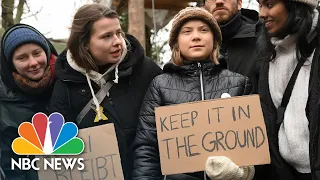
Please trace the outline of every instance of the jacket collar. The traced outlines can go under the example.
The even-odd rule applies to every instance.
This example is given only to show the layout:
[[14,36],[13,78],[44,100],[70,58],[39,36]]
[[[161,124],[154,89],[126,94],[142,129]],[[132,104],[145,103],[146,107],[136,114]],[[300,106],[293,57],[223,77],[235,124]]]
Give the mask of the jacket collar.
[[223,36],[223,40],[234,39],[249,38],[253,38],[257,37],[257,33],[255,32],[258,32],[257,28],[262,28],[263,22],[262,24],[262,20],[258,18],[258,14],[257,12],[253,10],[241,9],[233,18],[230,22],[224,25],[220,26]]
[[241,15],[240,10],[232,19],[232,20],[228,22],[228,23],[224,25],[220,25],[220,27],[222,34],[222,39],[224,40],[228,40],[232,38],[234,36],[235,36],[239,29],[242,23],[241,21],[242,21],[240,17]]
[[[66,58],[69,65],[72,69],[79,72],[85,76],[86,76],[86,73],[90,79],[91,80],[96,83],[100,87],[106,83],[109,78],[110,75],[113,70],[120,64],[123,59],[122,57],[119,62],[115,64],[112,65],[104,74],[100,74],[99,72],[91,70],[87,72],[85,69],[77,65],[75,61],[73,59],[71,54],[69,50],[67,52],[67,56]],[[118,71],[115,71],[115,76],[118,76]]]
[[186,61],[185,60],[184,65],[180,66],[178,66],[172,62],[168,62],[167,65],[166,63],[163,69],[164,73],[175,73],[187,76],[198,76],[199,69],[198,64],[199,62],[201,65],[201,69],[206,77],[206,75],[212,75],[212,73],[219,72],[219,71],[224,68],[220,65],[215,65],[213,61],[211,60],[204,60],[200,61],[192,61],[194,62]]

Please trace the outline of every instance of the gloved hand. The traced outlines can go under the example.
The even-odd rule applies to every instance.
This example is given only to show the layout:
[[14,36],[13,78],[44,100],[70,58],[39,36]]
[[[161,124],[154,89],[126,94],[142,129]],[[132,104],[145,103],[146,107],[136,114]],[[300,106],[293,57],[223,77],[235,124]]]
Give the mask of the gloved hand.
[[223,156],[211,156],[207,159],[205,171],[206,169],[206,173],[210,178],[212,180],[252,180],[254,176],[255,170],[253,166],[240,167],[238,166],[231,160],[227,157]]

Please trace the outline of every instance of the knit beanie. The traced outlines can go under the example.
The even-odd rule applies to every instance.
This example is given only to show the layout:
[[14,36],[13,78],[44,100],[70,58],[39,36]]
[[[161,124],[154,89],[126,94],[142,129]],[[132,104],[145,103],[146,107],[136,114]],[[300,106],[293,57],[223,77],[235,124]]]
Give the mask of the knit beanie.
[[199,19],[203,21],[208,24],[208,25],[211,29],[214,35],[214,40],[218,42],[220,45],[222,40],[221,31],[216,21],[211,13],[204,9],[199,7],[188,7],[186,8],[181,10],[173,19],[172,27],[170,32],[169,43],[170,48],[173,49],[173,47],[177,41],[177,38],[180,30],[183,25],[188,21],[192,19]]
[[49,55],[51,55],[49,46],[44,37],[39,33],[37,31],[26,26],[17,26],[12,29],[7,33],[5,38],[3,42],[4,55],[8,61],[12,61],[12,57],[15,50],[20,46],[27,43],[34,43],[38,45],[44,50],[46,54],[48,59],[50,58]]
[[290,0],[293,1],[303,3],[309,6],[313,9],[315,9],[318,5],[318,0]]
[[[305,4],[309,6],[314,10],[318,5],[318,0],[291,0],[289,1],[297,2]],[[258,0],[257,0],[258,2],[260,1]]]

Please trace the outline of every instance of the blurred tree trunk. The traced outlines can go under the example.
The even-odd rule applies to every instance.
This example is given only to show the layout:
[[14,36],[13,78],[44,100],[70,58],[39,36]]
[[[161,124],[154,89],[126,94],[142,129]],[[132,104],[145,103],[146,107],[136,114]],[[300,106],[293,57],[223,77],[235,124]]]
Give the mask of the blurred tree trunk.
[[24,11],[24,6],[26,3],[26,1],[24,0],[19,0],[18,6],[16,7],[17,9],[16,15],[14,18],[13,12],[15,8],[14,5],[15,0],[1,0],[1,4],[2,12],[1,16],[2,22],[2,26],[0,29],[0,36],[2,36],[2,35],[7,28],[15,24],[20,23],[22,15],[23,15]]
[[146,46],[145,35],[145,15],[144,0],[129,0],[128,9],[129,25],[128,30],[129,34],[131,34],[136,37],[141,44],[144,48],[144,50]]
[[22,15],[23,15],[23,11],[25,2],[25,0],[19,0],[19,3],[17,7],[17,12],[14,22],[15,24],[20,23]]
[[145,36],[146,46],[145,48],[146,56],[151,57],[152,57],[152,49],[151,38],[151,33],[152,35],[151,30],[148,26],[145,26]]
[[14,4],[14,0],[1,0],[2,14],[2,28],[6,29],[8,27],[14,24],[13,14]]

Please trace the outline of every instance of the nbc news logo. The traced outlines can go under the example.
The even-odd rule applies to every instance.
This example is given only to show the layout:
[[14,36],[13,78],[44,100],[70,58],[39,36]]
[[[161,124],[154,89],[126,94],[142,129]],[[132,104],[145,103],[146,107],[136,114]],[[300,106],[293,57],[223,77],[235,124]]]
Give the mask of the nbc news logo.
[[[19,126],[18,131],[19,137],[12,142],[12,150],[18,155],[78,155],[82,153],[84,149],[84,143],[80,138],[76,137],[78,133],[78,127],[72,122],[65,123],[64,118],[60,113],[53,113],[48,117],[43,113],[36,113],[32,119],[32,123],[24,122]],[[83,170],[84,168],[83,158],[58,158],[43,158],[43,169],[46,170],[50,168],[54,170],[61,170],[61,166],[64,166],[64,169],[68,169],[72,170],[77,163],[78,165],[77,170]],[[31,160],[28,158],[19,158],[18,162],[11,158],[11,168],[13,171],[16,167],[21,170],[30,170],[31,168],[35,170],[40,170],[39,164],[40,162],[40,158],[35,158]]]

